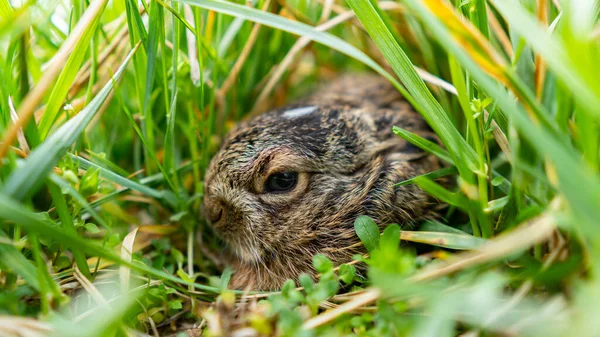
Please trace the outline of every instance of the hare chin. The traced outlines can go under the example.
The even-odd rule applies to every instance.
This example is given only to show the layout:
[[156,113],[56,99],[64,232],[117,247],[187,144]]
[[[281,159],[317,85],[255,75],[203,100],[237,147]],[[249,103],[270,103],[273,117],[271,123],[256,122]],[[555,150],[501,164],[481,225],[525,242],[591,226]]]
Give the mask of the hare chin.
[[231,241],[227,239],[227,245],[229,250],[239,259],[244,263],[257,264],[262,263],[263,259],[262,253],[255,243],[251,242],[251,239],[247,238],[241,239],[237,238]]

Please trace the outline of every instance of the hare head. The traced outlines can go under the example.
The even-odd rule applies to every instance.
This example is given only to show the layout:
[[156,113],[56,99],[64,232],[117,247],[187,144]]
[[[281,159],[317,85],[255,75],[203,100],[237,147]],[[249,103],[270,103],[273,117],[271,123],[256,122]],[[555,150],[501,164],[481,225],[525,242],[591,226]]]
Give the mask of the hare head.
[[295,278],[301,273],[315,274],[311,263],[313,254],[322,253],[338,264],[351,261],[352,254],[364,252],[353,229],[354,219],[363,214],[370,216],[379,224],[398,223],[405,227],[427,216],[435,202],[414,185],[396,186],[398,182],[439,168],[439,161],[391,133],[392,126],[396,125],[427,137],[434,137],[427,125],[384,79],[368,75],[351,75],[340,77],[300,103],[283,107],[241,123],[227,135],[225,142],[212,160],[206,175],[203,213],[218,235],[224,240],[228,254],[236,271],[231,283],[234,288],[276,289],[288,278]]

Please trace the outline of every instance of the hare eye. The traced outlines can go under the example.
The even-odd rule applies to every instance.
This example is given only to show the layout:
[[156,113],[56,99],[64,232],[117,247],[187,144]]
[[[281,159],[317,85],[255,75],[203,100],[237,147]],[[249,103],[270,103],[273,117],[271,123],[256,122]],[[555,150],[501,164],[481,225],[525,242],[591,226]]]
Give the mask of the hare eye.
[[265,192],[274,193],[279,193],[288,192],[296,186],[298,179],[298,173],[294,172],[283,172],[281,173],[276,173],[269,176],[266,182],[265,187]]

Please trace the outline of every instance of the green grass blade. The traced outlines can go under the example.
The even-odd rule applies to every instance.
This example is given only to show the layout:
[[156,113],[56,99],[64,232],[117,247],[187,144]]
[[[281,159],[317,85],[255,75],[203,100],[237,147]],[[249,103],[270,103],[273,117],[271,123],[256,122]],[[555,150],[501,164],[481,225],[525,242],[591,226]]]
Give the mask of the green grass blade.
[[148,38],[146,42],[146,67],[145,86],[143,99],[141,125],[141,129],[145,140],[146,152],[145,156],[146,160],[146,172],[151,173],[152,169],[151,163],[148,159],[151,154],[155,152],[154,147],[154,124],[155,126],[153,111],[151,107],[151,97],[153,90],[157,58],[159,34],[159,17],[164,9],[154,1],[151,5],[148,27]]
[[78,72],[78,70],[87,54],[91,40],[100,21],[102,9],[94,19],[93,23],[89,25],[79,38],[60,74],[57,81],[53,87],[44,112],[38,126],[40,136],[40,140],[45,139],[53,124],[58,116],[66,96]]
[[426,222],[419,227],[419,231],[432,232],[440,232],[457,234],[462,235],[469,235],[468,233],[458,229],[434,220],[431,220]]
[[[440,137],[453,158],[455,163],[462,162],[473,167],[477,167],[477,158],[475,153],[460,134],[419,76],[405,53],[398,44],[373,6],[368,0],[349,0],[348,2],[369,33],[378,47],[415,100],[417,109],[436,133]],[[458,166],[461,176],[472,176],[463,165]]]
[[429,194],[435,197],[448,204],[459,207],[463,209],[467,209],[468,205],[467,201],[464,195],[458,193],[454,193],[449,191],[440,185],[427,178],[428,177],[420,176],[415,178],[414,177],[414,182],[422,189]]
[[98,94],[78,115],[72,118],[46,139],[39,147],[34,150],[24,162],[22,166],[8,177],[3,189],[4,194],[13,196],[17,199],[22,199],[34,193],[43,183],[45,177],[76,140],[99,110],[111,91],[114,87],[115,81],[121,77],[130,59],[137,49],[136,47],[129,54],[113,77]]
[[[60,189],[57,185],[50,182],[48,188],[54,202],[55,207],[65,231],[70,233],[73,235],[77,235],[72,216],[68,208],[66,200]],[[75,261],[80,271],[89,279],[91,279],[91,274],[84,254],[77,249],[71,249]]]
[[176,166],[175,159],[176,148],[175,139],[175,128],[176,112],[177,92],[175,92],[172,99],[170,110],[170,112],[167,116],[167,129],[165,135],[165,153],[164,162],[165,172],[173,174],[173,179],[175,187],[178,189],[178,174],[173,170]]
[[166,181],[173,191],[177,190],[174,184],[169,177],[168,173],[161,164],[157,157],[153,146],[145,136],[144,131],[139,128],[132,114],[129,110],[125,105],[120,95],[118,96],[121,101],[124,112],[130,122],[131,125],[141,141],[147,153],[145,157],[148,160],[152,160],[159,169],[159,170],[164,177]]
[[447,151],[437,144],[420,136],[416,134],[398,127],[394,125],[393,132],[397,135],[414,145],[427,152],[432,154],[445,161],[451,164],[454,164],[454,160],[450,156]]
[[[38,291],[40,290],[39,280],[38,282],[36,268],[31,261],[27,259],[21,254],[17,248],[11,245],[0,243],[0,266],[3,270],[7,269],[19,275],[33,288]],[[0,238],[11,240],[4,231],[0,230]]]
[[0,0],[0,18],[3,18],[1,19],[6,20],[12,17],[13,12],[14,12],[8,0]]
[[109,170],[78,156],[71,154],[69,154],[73,159],[79,162],[80,167],[87,170],[92,167],[97,168],[100,172],[100,176],[114,183],[132,190],[134,190],[155,198],[160,199],[164,198],[164,194],[160,191],[153,189],[132,180],[119,175]]
[[426,174],[420,175],[416,177],[405,180],[396,184],[395,186],[402,186],[411,184],[415,183],[415,179],[419,177],[424,177],[433,180],[446,176],[452,175],[457,173],[458,172],[455,166],[450,166],[452,167],[448,167],[437,170]]

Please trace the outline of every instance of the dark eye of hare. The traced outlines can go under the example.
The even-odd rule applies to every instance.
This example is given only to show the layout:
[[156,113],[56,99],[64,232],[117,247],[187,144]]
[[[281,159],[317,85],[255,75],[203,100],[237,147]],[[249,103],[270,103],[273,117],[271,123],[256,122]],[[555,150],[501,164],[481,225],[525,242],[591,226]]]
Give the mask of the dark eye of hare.
[[280,193],[289,191],[295,187],[297,183],[298,177],[298,173],[294,172],[283,172],[279,173],[276,173],[269,176],[266,182],[265,187],[265,192],[276,193]]

